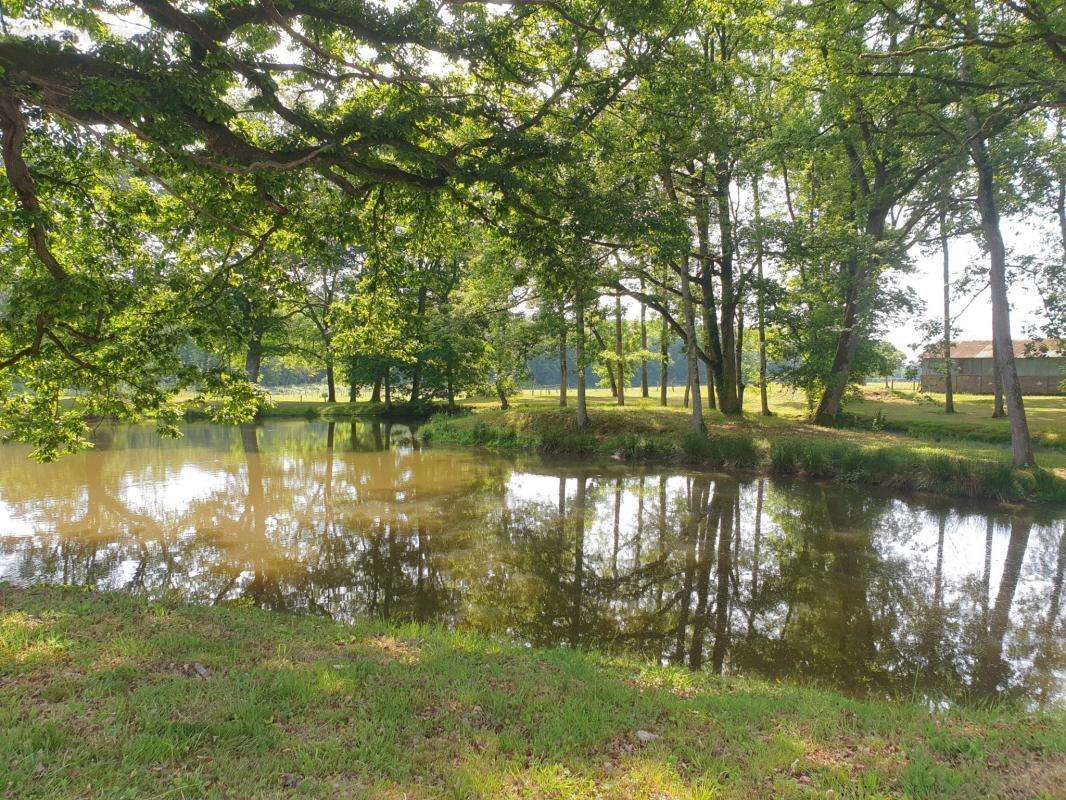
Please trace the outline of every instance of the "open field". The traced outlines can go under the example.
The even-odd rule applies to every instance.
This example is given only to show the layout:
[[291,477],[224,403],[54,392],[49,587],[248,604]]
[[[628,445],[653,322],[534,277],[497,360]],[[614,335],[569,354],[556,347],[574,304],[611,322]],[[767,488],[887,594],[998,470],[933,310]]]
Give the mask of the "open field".
[[1012,707],[956,708],[932,713],[918,702],[856,699],[812,687],[727,677],[561,649],[532,649],[441,629],[362,622],[350,625],[235,606],[195,607],[81,590],[0,588],[0,759],[0,795],[21,798],[499,798],[1053,798],[1066,780],[1066,730],[1060,712],[1030,713]]

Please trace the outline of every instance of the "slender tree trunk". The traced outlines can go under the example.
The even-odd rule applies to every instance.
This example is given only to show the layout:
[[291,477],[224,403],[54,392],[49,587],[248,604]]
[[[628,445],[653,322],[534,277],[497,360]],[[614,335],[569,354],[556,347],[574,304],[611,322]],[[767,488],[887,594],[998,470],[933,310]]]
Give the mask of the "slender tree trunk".
[[[421,388],[421,383],[423,367],[423,360],[421,350],[416,356],[415,363],[412,370],[412,377],[410,401],[413,404],[419,400]],[[427,294],[427,286],[421,285],[418,290],[417,299],[417,308],[416,315],[419,340],[421,336],[422,323],[424,319]],[[422,345],[421,340],[418,345]]]
[[375,378],[372,390],[371,403],[381,403],[382,379],[382,375],[379,373]]
[[738,307],[737,318],[737,336],[738,344],[736,348],[736,369],[737,383],[736,388],[738,403],[739,413],[742,413],[745,388],[746,388],[743,375],[743,343],[745,327],[745,323],[743,306]]
[[767,416],[771,413],[768,404],[766,340],[763,259],[763,247],[761,225],[761,207],[758,174],[753,179],[754,220],[756,231],[756,259],[758,284],[757,291],[757,310],[758,320],[759,354],[760,406],[762,416]]
[[559,336],[559,356],[560,378],[559,403],[560,407],[566,407],[568,402],[568,383],[569,379],[567,345],[565,310],[565,304],[560,302],[560,312],[561,324]]
[[939,233],[943,262],[943,339],[945,371],[945,413],[951,414],[955,413],[953,394],[953,385],[951,343],[950,288],[950,265],[945,210],[941,208],[939,214]]
[[993,352],[994,403],[992,417],[997,419],[1006,417],[1006,412],[1004,404],[1003,385],[999,361]]
[[[615,377],[615,370],[610,357],[606,357],[604,367],[609,385],[611,396],[617,400],[618,394],[618,386]],[[601,352],[606,353],[607,347],[598,329],[593,325],[591,331]]]
[[385,406],[391,409],[392,401],[391,369],[391,368],[388,364],[385,368],[384,379]]
[[983,234],[990,258],[990,283],[993,311],[993,346],[1000,373],[1007,413],[1011,428],[1014,466],[1035,466],[1035,460],[1014,357],[1013,344],[1010,331],[1009,304],[1006,279],[1006,253],[1001,231],[994,184],[994,171],[980,124],[972,110],[967,109],[970,132],[970,154],[977,173],[977,196]]
[[709,231],[709,210],[706,197],[701,195],[695,202],[698,260],[700,266],[699,283],[701,290],[701,306],[704,332],[707,344],[706,352],[708,357],[705,361],[707,376],[707,401],[709,409],[717,409],[718,405],[716,387],[721,387],[723,379],[722,364],[723,352],[717,316],[713,280],[713,261],[710,254]]
[[704,421],[696,349],[696,327],[687,256],[683,259],[681,279],[682,299],[685,319],[686,351],[688,366],[688,392],[692,410],[692,427],[699,433],[704,433],[706,429]]
[[721,317],[720,321],[722,380],[719,388],[719,405],[722,412],[728,415],[736,415],[742,413],[738,396],[737,350],[740,345],[736,338],[736,317],[738,298],[734,281],[734,243],[729,192],[731,181],[731,171],[727,159],[718,158],[716,165],[716,195],[718,207],[718,225],[720,234],[719,275],[721,290]]
[[496,380],[495,386],[500,403],[501,410],[509,410],[509,402],[502,381]]
[[[646,320],[646,315],[647,309],[645,303],[641,302],[640,307],[640,325],[641,347],[642,351],[641,356],[641,397],[647,399],[649,396],[649,385],[648,362],[647,356],[648,348],[648,336]],[[641,292],[643,295],[645,288],[645,283],[643,278],[641,278]]]
[[623,346],[623,322],[620,290],[616,290],[615,297],[615,352],[618,381],[617,403],[620,407],[625,405],[625,393],[626,373],[625,358]]
[[661,317],[660,336],[660,405],[666,407],[668,403],[669,359],[670,334],[668,322],[665,315]]
[[576,322],[575,365],[577,372],[577,426],[585,429],[589,424],[586,397],[585,357],[585,316],[584,303],[580,299],[575,302]]

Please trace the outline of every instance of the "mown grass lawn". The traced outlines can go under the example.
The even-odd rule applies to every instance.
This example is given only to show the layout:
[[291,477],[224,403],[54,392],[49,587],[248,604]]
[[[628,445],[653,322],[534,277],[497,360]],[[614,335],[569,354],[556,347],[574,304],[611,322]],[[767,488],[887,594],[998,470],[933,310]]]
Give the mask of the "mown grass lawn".
[[560,649],[537,650],[439,629],[360,622],[353,625],[233,606],[199,607],[76,590],[0,588],[0,793],[10,798],[496,798],[1059,798],[1066,781],[1066,725],[1060,712],[1031,713],[1015,708],[929,710],[916,702],[854,699],[811,687],[728,678]]
[[[890,390],[868,385],[863,391],[863,399],[849,402],[847,411],[872,421],[880,412],[887,424],[898,423],[901,430],[826,429],[806,423],[807,407],[803,394],[775,385],[768,396],[773,417],[760,416],[758,391],[749,387],[745,397],[745,416],[740,420],[730,419],[716,411],[706,410],[708,424],[722,430],[740,427],[762,437],[796,434],[827,439],[850,441],[868,446],[903,446],[925,454],[946,453],[983,461],[1010,460],[1009,423],[1004,419],[991,419],[993,399],[989,396],[957,395],[957,415],[943,414],[943,395],[929,395],[904,389]],[[1031,431],[1038,439],[1036,447],[1038,464],[1066,479],[1066,397],[1029,397],[1025,400]],[[589,391],[589,407],[615,410],[621,413],[632,411],[683,414],[683,389],[671,386],[666,409],[659,405],[656,387],[652,387],[652,397],[640,398],[639,389],[626,395],[626,406],[618,408],[607,390],[597,389]],[[524,392],[511,400],[516,410],[558,408],[557,393],[540,390],[535,392]],[[481,398],[466,403],[479,410],[499,408],[495,399]],[[667,417],[663,425],[673,426]],[[571,390],[570,405],[575,401]]]

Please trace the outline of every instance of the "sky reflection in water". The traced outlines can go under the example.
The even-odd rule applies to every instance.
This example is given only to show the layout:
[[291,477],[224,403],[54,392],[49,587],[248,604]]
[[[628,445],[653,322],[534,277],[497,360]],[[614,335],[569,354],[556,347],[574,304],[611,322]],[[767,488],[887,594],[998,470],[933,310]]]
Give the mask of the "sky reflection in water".
[[190,423],[180,441],[161,440],[149,427],[102,430],[98,448],[45,466],[30,462],[21,446],[0,446],[0,579],[22,585],[37,582],[80,584],[157,595],[172,591],[204,604],[244,598],[270,609],[461,625],[534,643],[623,650],[703,669],[808,679],[856,692],[883,692],[953,699],[1011,695],[1036,705],[1062,702],[1064,679],[1063,573],[1066,566],[1066,522],[1060,519],[874,494],[857,489],[682,471],[506,458],[480,452],[422,448],[406,426],[360,421],[333,424],[282,422],[238,429]]

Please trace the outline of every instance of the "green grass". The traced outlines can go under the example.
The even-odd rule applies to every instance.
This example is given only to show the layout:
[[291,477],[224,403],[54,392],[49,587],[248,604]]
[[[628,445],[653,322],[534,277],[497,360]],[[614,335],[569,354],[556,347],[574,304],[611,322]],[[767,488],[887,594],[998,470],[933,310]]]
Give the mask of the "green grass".
[[[917,702],[856,699],[811,687],[699,673],[564,649],[532,649],[444,629],[359,622],[353,625],[259,611],[245,606],[198,607],[69,589],[0,589],[0,796],[16,798],[519,798],[967,798],[1060,796],[1066,761],[1066,729],[1060,712],[1028,713],[1015,707],[961,708],[932,712]],[[660,738],[642,744],[636,731],[648,731]],[[199,678],[195,664],[210,672]]]
[[[1007,419],[992,419],[993,400],[990,396],[961,394],[954,397],[956,413],[949,415],[944,412],[944,396],[906,390],[892,390],[869,387],[864,391],[863,399],[849,403],[848,410],[863,422],[870,423],[876,420],[887,429],[925,438],[940,439],[956,438],[998,443],[1010,443],[1010,427]],[[1031,436],[1037,447],[1066,450],[1066,397],[1031,396],[1024,399]]]
[[[311,400],[285,399],[272,395],[270,404],[262,408],[258,416],[262,419],[345,419],[362,416],[385,418],[425,418],[434,413],[443,413],[448,410],[444,404],[432,402],[411,403],[399,402],[388,407],[383,404],[366,401],[328,403],[323,400]],[[211,410],[208,406],[185,410],[184,418],[191,421],[211,419]]]
[[1066,504],[1066,478],[1050,470],[1014,470],[1004,449],[988,444],[952,440],[946,444],[883,432],[821,428],[778,416],[767,418],[751,415],[730,421],[717,414],[708,415],[708,436],[698,436],[691,431],[688,416],[675,408],[592,406],[589,429],[578,429],[573,409],[561,409],[538,403],[519,402],[507,412],[482,406],[467,416],[434,417],[421,431],[430,442],[481,446],[504,450],[530,450],[550,454],[611,456],[615,458],[686,462],[708,467],[754,469],[779,474],[958,496],[1006,501]]

